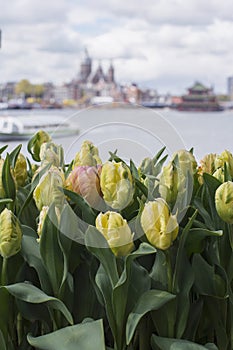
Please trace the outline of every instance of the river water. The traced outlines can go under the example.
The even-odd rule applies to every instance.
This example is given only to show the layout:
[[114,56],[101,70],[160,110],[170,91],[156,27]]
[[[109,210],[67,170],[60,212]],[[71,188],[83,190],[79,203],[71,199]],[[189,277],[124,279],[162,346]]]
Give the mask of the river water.
[[[8,111],[0,112],[5,115],[22,116],[29,118],[33,123],[39,115],[44,115],[45,121],[49,121],[50,116],[55,115],[69,121],[72,125],[78,125],[80,132],[78,135],[61,138],[56,138],[56,131],[53,136],[55,142],[63,145],[65,152],[65,157],[67,162],[71,160],[79,149],[82,141],[87,139],[93,141],[95,145],[99,148],[102,159],[105,160],[108,158],[108,151],[115,151],[117,148],[119,156],[127,160],[133,158],[137,165],[144,157],[148,156],[152,157],[163,146],[167,146],[167,153],[170,154],[179,149],[184,148],[189,149],[193,147],[196,158],[201,159],[206,153],[221,153],[225,148],[233,152],[233,111],[213,112],[182,112],[166,109],[157,110],[140,107],[135,107],[131,108],[120,105],[112,108],[107,106],[103,107],[90,108],[79,110],[68,110],[70,109],[56,110]],[[9,151],[21,142],[7,142]],[[26,140],[23,143],[23,152],[26,153]],[[6,143],[0,142],[0,147]]]

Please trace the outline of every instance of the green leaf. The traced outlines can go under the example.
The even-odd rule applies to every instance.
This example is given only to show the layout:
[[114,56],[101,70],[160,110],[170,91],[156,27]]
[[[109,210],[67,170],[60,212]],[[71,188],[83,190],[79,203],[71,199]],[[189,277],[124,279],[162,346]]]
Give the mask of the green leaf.
[[125,328],[124,326],[126,322],[127,316],[126,312],[127,308],[127,299],[131,297],[128,293],[130,283],[134,283],[131,279],[131,274],[132,264],[135,259],[141,256],[152,254],[156,253],[156,249],[152,246],[146,243],[141,243],[138,249],[127,256],[125,258],[123,271],[118,282],[115,286],[113,290],[112,300],[113,310],[115,317],[117,328],[117,334],[115,334],[115,338],[117,346],[121,349],[125,341]]
[[17,146],[9,155],[11,167],[14,168],[19,154],[21,150],[22,146],[22,144],[21,144]]
[[34,268],[36,270],[42,289],[47,293],[51,294],[52,292],[52,287],[49,278],[48,274],[42,262],[42,261],[39,248],[39,243],[37,242],[37,238],[38,238],[36,234],[33,230],[26,226],[22,226],[23,234],[22,240],[21,253],[23,257],[30,267]]
[[196,217],[197,213],[197,211],[195,211],[195,212],[189,220],[187,224],[183,230],[181,235],[180,238],[177,254],[174,272],[173,277],[173,291],[178,291],[178,281],[180,272],[182,269],[182,261],[185,248],[185,243],[190,230]]
[[85,243],[87,247],[87,248],[91,253],[95,255],[102,264],[111,282],[113,288],[116,284],[118,280],[118,275],[116,263],[116,259],[114,255],[109,247],[107,242],[102,234],[93,226],[89,226],[86,232],[85,237]]
[[[8,326],[10,311],[10,306],[11,302],[10,298],[11,298],[9,294],[5,288],[0,288],[0,316],[1,314],[0,321],[0,328],[1,334],[7,341],[8,330]],[[2,349],[2,348],[0,345],[0,349]]]
[[12,175],[11,171],[9,154],[7,154],[6,158],[3,165],[2,174],[2,180],[4,191],[5,189],[6,198],[10,198],[14,200],[16,196],[16,189],[15,182]]
[[58,350],[56,349],[65,350],[88,350],[92,349],[99,350],[105,350],[104,335],[102,320],[94,321],[67,327],[46,335],[41,336],[36,338],[29,334],[27,338],[29,343],[33,346],[39,349],[44,350]]
[[51,205],[45,218],[42,230],[40,241],[40,252],[43,263],[49,276],[50,281],[52,286],[54,295],[58,295],[62,282],[63,278],[64,264],[63,256],[58,239],[58,226],[57,217],[55,211],[55,206]]
[[180,262],[181,266],[180,266],[178,275],[177,276],[177,286],[178,290],[176,290],[177,295],[176,304],[177,302],[176,319],[175,325],[176,331],[176,338],[182,338],[188,323],[188,319],[190,311],[191,297],[191,289],[194,283],[194,275],[191,264],[186,255],[184,251],[182,251]]
[[138,170],[132,159],[130,159],[130,169],[132,174],[134,178],[139,180],[140,179],[139,175]]
[[17,299],[30,303],[35,304],[44,304],[44,303],[53,309],[58,310],[63,314],[67,321],[71,324],[73,324],[73,321],[72,316],[62,301],[54,297],[49,296],[43,292],[43,291],[31,284],[25,282],[23,283],[18,283],[10,285],[9,285],[5,287],[11,295],[12,295]]
[[5,199],[0,199],[0,205],[1,205],[4,204],[2,205],[6,204],[13,203],[13,200],[10,198],[3,198]]
[[[153,334],[151,343],[153,349],[156,350],[159,348],[161,350],[204,350],[208,349],[217,350],[219,349],[213,344],[208,344],[204,346],[196,343],[191,342],[187,340],[178,339],[168,338],[159,337]],[[211,345],[212,347],[209,346]]]
[[9,145],[6,145],[0,148],[0,157],[1,155],[4,151],[5,151],[8,146]]
[[85,200],[83,197],[76,193],[67,189],[63,188],[64,189],[61,189],[64,193],[66,195],[76,204],[78,205],[82,212],[82,219],[87,223],[91,225],[93,225],[95,224],[96,214],[94,211]]
[[142,317],[148,312],[152,310],[157,310],[169,301],[175,298],[176,296],[165,291],[155,290],[150,290],[142,294],[142,295],[138,301],[138,302],[130,314],[129,314],[126,326],[126,338],[127,344],[128,346],[132,339],[137,326]]
[[168,283],[167,268],[166,261],[166,257],[165,253],[161,250],[158,250],[156,254],[155,260],[153,265],[151,271],[150,275],[152,279],[152,286],[156,289],[166,290],[167,288]]
[[81,228],[82,221],[74,212],[70,206],[71,205],[64,205],[61,215],[61,217],[59,227],[59,231],[64,235],[69,238],[69,239],[84,245],[84,234]]
[[118,156],[117,155],[117,150],[115,150],[114,153],[110,151],[109,152],[110,156],[109,161],[113,161],[114,160],[116,162],[121,162],[127,165],[125,161],[121,158]]
[[20,219],[21,223],[29,226],[36,230],[37,228],[37,218],[39,214],[39,213],[34,201],[30,201],[32,199],[32,195],[31,197],[29,201],[28,201],[29,190],[26,188],[19,187],[17,191],[16,200],[16,215],[21,218]]
[[221,184],[221,182],[211,175],[206,173],[203,174],[204,183],[206,187],[207,193],[208,202],[209,206],[208,210],[214,223],[215,223],[215,226],[217,226],[219,219],[215,206],[215,193],[217,189]]
[[1,350],[7,350],[6,344],[1,330],[0,331],[0,346]]
[[143,194],[146,196],[147,199],[148,195],[148,191],[147,187],[140,181],[141,180],[135,179],[136,188],[137,186],[138,188],[142,193]]
[[100,265],[96,275],[96,283],[101,293],[103,306],[105,307],[108,323],[110,327],[114,338],[117,336],[118,331],[116,323],[112,300],[112,287],[109,275],[106,272],[103,266],[104,265]]
[[219,298],[228,298],[228,283],[226,274],[224,270],[221,266],[215,265],[211,265],[199,254],[194,254],[192,265],[195,276],[195,285],[198,290],[199,294],[211,296]]
[[3,350],[7,350],[6,344],[4,339],[2,331],[0,329],[0,349]]
[[192,228],[190,230],[186,240],[185,245],[189,256],[190,255],[193,253],[200,253],[203,251],[204,247],[204,242],[206,237],[218,237],[222,236],[223,232],[224,231],[212,231],[207,229],[197,228]]

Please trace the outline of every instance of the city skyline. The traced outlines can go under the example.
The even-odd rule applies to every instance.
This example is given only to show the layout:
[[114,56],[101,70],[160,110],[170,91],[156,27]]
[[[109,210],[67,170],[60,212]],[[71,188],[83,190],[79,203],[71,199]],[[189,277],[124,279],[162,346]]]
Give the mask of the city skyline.
[[187,88],[196,80],[202,81],[205,85],[214,86],[216,93],[225,93],[227,88],[226,78],[233,75],[233,55],[231,35],[233,24],[231,16],[233,4],[230,0],[226,0],[224,8],[219,2],[213,0],[209,3],[204,4],[199,0],[187,3],[183,0],[171,0],[167,1],[159,0],[154,3],[148,0],[143,2],[135,1],[130,1],[126,3],[102,0],[96,2],[89,0],[81,5],[72,0],[68,2],[64,0],[57,0],[56,5],[40,0],[14,0],[6,4],[0,14],[0,27],[2,31],[2,43],[0,52],[1,82],[20,80],[24,78],[36,83],[41,83],[45,81],[53,81],[58,84],[68,81],[78,73],[84,49],[86,46],[90,54],[97,63],[100,58],[103,68],[109,66],[109,60],[113,59],[116,75],[116,79],[119,83],[126,81],[136,82],[143,87],[153,87],[160,93],[183,94]]

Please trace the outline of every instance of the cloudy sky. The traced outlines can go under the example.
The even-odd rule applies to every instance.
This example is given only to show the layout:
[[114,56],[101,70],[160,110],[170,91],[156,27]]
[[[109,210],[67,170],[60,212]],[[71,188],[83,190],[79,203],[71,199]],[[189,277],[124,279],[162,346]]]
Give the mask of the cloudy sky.
[[205,1],[201,0],[73,0],[14,0],[8,1],[0,0],[2,4],[0,12],[0,27],[2,31],[2,46],[0,50],[0,82],[15,81],[25,78],[34,83],[53,81],[58,84],[69,81],[78,74],[84,48],[87,47],[90,55],[94,60],[94,69],[100,59],[104,69],[108,68],[111,58],[115,68],[115,74],[117,82],[135,82],[144,87],[153,87],[162,93],[170,92],[174,94],[184,93],[186,89],[197,79],[209,86],[213,85],[216,92],[226,93],[226,83],[227,77],[233,75],[233,0],[224,0],[224,7],[222,1],[216,0]]

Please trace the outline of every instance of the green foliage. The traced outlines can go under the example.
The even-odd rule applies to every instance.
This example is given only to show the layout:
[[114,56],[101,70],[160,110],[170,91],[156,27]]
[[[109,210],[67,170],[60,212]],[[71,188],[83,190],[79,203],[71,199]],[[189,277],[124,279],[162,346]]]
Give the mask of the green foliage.
[[[0,349],[7,350],[61,349],[104,350],[199,350],[233,350],[233,225],[223,221],[218,214],[215,204],[215,192],[222,183],[211,173],[206,173],[197,168],[192,171],[183,171],[183,186],[177,194],[173,204],[169,203],[173,217],[179,224],[179,231],[177,236],[166,250],[161,250],[149,244],[141,224],[141,216],[147,202],[158,198],[163,167],[166,161],[165,148],[161,149],[152,159],[145,158],[138,168],[132,159],[128,165],[115,153],[110,152],[110,161],[124,162],[132,174],[134,193],[132,201],[118,212],[119,222],[113,223],[118,227],[108,227],[108,220],[102,222],[103,232],[97,231],[96,224],[100,211],[106,214],[106,219],[114,210],[101,198],[101,209],[91,207],[85,195],[74,186],[73,190],[66,184],[67,175],[72,172],[73,161],[63,167],[64,183],[58,190],[64,192],[65,201],[56,206],[56,201],[40,212],[36,207],[33,197],[34,191],[42,176],[47,173],[52,164],[34,164],[32,160],[40,162],[39,155],[34,153],[35,136],[28,144],[33,160],[28,159],[27,179],[24,186],[18,188],[14,176],[14,168],[21,149],[21,144],[4,156],[7,146],[1,148],[1,185],[0,213],[7,207],[19,220],[22,232],[21,251],[7,259],[0,258]],[[126,223],[130,241],[122,244],[131,249],[121,250],[126,256],[119,256],[110,244],[121,234],[119,221]],[[221,165],[225,181],[231,181],[231,158]],[[156,234],[164,234],[164,228],[155,217],[151,217],[151,230]],[[16,88],[26,94],[32,94],[32,85],[25,80]],[[189,159],[177,161],[178,155],[175,159],[177,174],[184,167],[190,168]],[[0,244],[5,244],[3,230],[0,234]],[[177,186],[175,175],[169,185]],[[34,94],[41,93],[40,87],[34,88]],[[10,225],[6,233],[14,235]],[[166,235],[170,234],[168,225],[166,225]],[[98,176],[102,177],[100,165]],[[227,199],[231,204],[231,195]],[[174,188],[169,189],[175,194]]]

